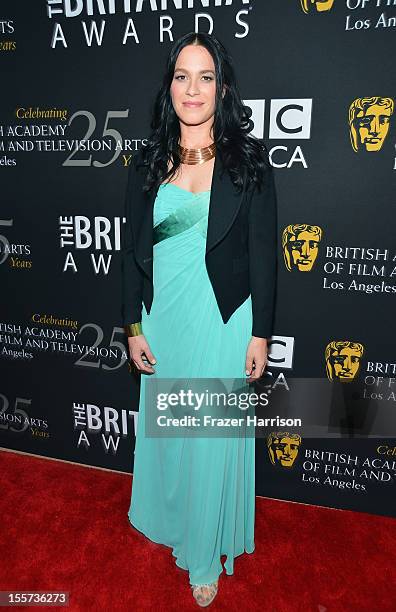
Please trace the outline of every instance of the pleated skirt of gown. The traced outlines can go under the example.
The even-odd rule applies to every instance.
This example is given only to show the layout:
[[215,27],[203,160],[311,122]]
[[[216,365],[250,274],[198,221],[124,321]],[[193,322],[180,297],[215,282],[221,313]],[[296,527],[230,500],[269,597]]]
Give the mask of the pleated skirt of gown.
[[227,556],[224,566],[228,576],[234,573],[234,557],[254,551],[255,487],[255,438],[246,436],[232,437],[150,437],[145,435],[145,412],[152,407],[145,405],[145,386],[148,378],[181,378],[185,377],[208,378],[245,378],[245,359],[252,328],[251,296],[236,311],[224,325],[205,266],[206,236],[210,191],[193,193],[173,184],[160,185],[154,205],[154,227],[165,219],[173,219],[175,211],[182,220],[189,219],[189,227],[154,244],[153,263],[154,296],[150,314],[143,307],[142,318],[143,332],[156,359],[155,374],[141,374],[139,413],[136,437],[131,501],[128,516],[130,523],[152,541],[171,547],[176,564],[189,572],[189,584],[201,584],[215,581],[223,570],[221,555]]

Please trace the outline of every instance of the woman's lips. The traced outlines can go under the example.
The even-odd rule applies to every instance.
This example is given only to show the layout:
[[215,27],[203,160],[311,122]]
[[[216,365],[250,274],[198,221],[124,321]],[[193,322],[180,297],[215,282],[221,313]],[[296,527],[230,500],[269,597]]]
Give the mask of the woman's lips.
[[196,103],[188,102],[184,102],[183,105],[187,107],[196,108],[202,106],[203,103]]

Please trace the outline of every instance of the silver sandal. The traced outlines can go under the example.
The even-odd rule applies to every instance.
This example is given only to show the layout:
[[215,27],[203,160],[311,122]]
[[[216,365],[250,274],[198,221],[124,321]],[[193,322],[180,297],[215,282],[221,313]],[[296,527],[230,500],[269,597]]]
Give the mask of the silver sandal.
[[[204,607],[208,606],[214,599],[217,594],[218,590],[218,579],[212,583],[208,583],[197,585],[190,585],[193,590],[193,596],[196,602],[199,606]],[[201,590],[201,587],[208,587],[210,590],[208,596],[204,597]]]

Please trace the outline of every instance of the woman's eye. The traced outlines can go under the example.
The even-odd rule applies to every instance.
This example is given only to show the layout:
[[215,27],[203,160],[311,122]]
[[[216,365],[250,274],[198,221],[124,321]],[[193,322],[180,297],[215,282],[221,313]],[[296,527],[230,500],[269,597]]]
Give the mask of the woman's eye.
[[[185,77],[185,75],[177,75],[176,77],[175,75],[175,80],[177,80],[181,79]],[[202,78],[207,79],[210,81],[214,80],[213,79],[213,77],[206,75],[207,76],[203,76]]]

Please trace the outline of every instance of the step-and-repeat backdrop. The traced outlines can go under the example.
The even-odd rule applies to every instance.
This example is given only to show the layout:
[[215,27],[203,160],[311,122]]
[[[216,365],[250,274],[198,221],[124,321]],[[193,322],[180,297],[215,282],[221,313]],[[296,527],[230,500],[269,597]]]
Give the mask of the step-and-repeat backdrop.
[[0,54],[2,85],[0,104],[0,165],[1,187],[0,238],[1,307],[0,322],[0,447],[131,473],[139,404],[139,382],[128,372],[126,342],[121,323],[120,242],[124,225],[124,201],[128,164],[149,133],[151,106],[163,75],[166,57],[175,39],[192,30],[217,34],[233,56],[241,94],[252,115],[254,134],[267,144],[275,171],[279,211],[279,269],[275,329],[270,348],[268,375],[259,386],[272,399],[257,429],[257,495],[395,516],[396,430],[395,322],[396,260],[395,227],[396,128],[393,48],[396,24],[396,6],[390,0],[163,0],[43,0],[35,2],[2,1],[0,9]]

